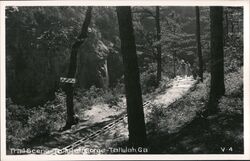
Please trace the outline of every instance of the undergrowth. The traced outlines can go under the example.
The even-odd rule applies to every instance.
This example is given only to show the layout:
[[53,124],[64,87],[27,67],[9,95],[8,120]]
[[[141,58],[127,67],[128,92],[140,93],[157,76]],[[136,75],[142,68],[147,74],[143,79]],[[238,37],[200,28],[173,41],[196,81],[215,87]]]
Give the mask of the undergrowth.
[[[55,92],[56,98],[52,101],[47,101],[44,105],[35,107],[29,107],[18,105],[12,102],[13,101],[9,98],[6,99],[6,122],[7,136],[6,140],[7,144],[7,149],[14,148],[22,148],[28,145],[32,142],[47,139],[51,132],[59,130],[65,124],[66,118],[66,105],[65,101],[66,95],[60,90]],[[75,113],[77,114],[81,109],[85,110],[90,109],[92,105],[99,104],[108,104],[110,108],[116,105],[120,101],[120,96],[122,93],[124,87],[119,83],[116,88],[106,90],[94,87],[93,85],[89,90],[76,89],[75,93],[74,102]]]
[[[66,116],[65,97],[64,93],[61,91],[57,91],[55,100],[49,101],[42,106],[34,107],[27,107],[14,104],[9,97],[6,100],[6,105],[7,149],[14,148],[22,148],[24,147],[37,138],[45,138],[49,136],[52,131],[57,130],[64,125]],[[167,107],[163,106],[155,106],[150,114],[146,125],[149,141],[149,146],[152,152],[160,152],[162,147],[160,145],[164,145],[162,139],[158,139],[160,135],[169,136],[179,133],[185,125],[189,124],[198,115],[200,115],[205,108],[206,101],[208,100],[208,96],[210,83],[210,78],[208,74],[204,74],[204,82],[197,84],[194,90],[190,92],[179,100]],[[219,113],[228,116],[223,118],[229,118],[227,117],[237,115],[237,117],[243,115],[243,71],[241,68],[239,72],[235,72],[226,74],[225,77],[226,95],[221,98],[219,104]],[[77,89],[75,92],[75,97],[74,101],[76,113],[81,109],[90,109],[93,104],[108,104],[111,108],[121,101],[120,96],[124,94],[124,86],[120,84],[117,87],[107,90],[100,89],[93,86],[88,90]],[[219,130],[215,133],[219,136],[225,136],[229,141],[236,137],[236,145],[242,143],[242,139],[240,131],[235,130],[235,133],[228,133],[228,128],[226,132]],[[159,93],[167,88],[167,83],[162,82],[159,87],[151,92],[150,97]],[[117,145],[122,146],[128,144],[124,140],[122,142],[116,141],[111,143],[114,147]],[[165,82],[170,82],[169,80],[165,80]],[[218,119],[223,123],[223,120]],[[170,148],[164,148],[168,150]]]
[[161,132],[167,133],[169,134],[177,132],[182,126],[193,119],[197,114],[198,113],[203,110],[206,101],[208,97],[209,89],[209,85],[210,79],[208,75],[209,74],[204,74],[204,82],[202,83],[197,84],[194,91],[190,92],[186,95],[174,103],[167,107],[163,105],[164,106],[155,106],[152,111],[150,115],[150,119],[148,123],[148,131],[150,135],[154,135]]
[[[239,154],[243,153],[243,69],[239,69],[235,72],[229,73],[225,75],[225,82],[226,94],[220,100],[218,106],[219,112],[206,118],[202,117],[202,113],[206,108],[206,103],[208,99],[210,81],[208,76],[203,83],[197,84],[196,89],[188,94],[178,101],[167,108],[157,110],[156,114],[152,113],[152,117],[158,117],[159,113],[161,114],[160,119],[151,119],[151,126],[157,126],[156,130],[152,130],[153,128],[149,126],[149,141],[150,153],[187,154],[201,153],[208,154],[228,153],[235,154]],[[221,147],[227,147],[226,151],[222,152]]]
[[38,137],[47,137],[51,131],[58,129],[58,127],[62,125],[63,121],[66,116],[64,106],[64,100],[65,96],[60,91],[55,93],[56,97],[54,101],[49,101],[42,106],[34,107],[27,107],[14,104],[10,98],[6,98],[6,130],[7,136],[6,140],[7,144],[7,149],[12,148],[21,148],[33,140]]

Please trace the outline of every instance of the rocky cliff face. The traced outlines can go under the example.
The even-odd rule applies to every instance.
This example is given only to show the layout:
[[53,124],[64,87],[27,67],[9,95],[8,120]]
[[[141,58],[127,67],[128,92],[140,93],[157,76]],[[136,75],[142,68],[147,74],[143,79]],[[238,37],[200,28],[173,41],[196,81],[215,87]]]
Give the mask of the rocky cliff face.
[[91,31],[93,32],[89,34],[89,38],[85,44],[84,43],[80,53],[79,54],[79,61],[78,63],[79,65],[77,73],[77,77],[79,81],[79,86],[84,88],[88,88],[94,85],[99,88],[103,88],[108,86],[108,82],[103,80],[108,79],[108,72],[106,69],[107,56],[109,52],[108,48],[98,37],[98,32],[96,31]]
[[[66,77],[68,69],[71,46],[75,39],[79,33],[85,14],[85,7],[8,7],[6,10],[6,95],[11,98],[16,103],[31,106],[42,104],[48,100],[54,98],[54,93],[60,86],[60,77]],[[102,9],[97,7],[95,10],[90,30],[89,37],[86,43],[81,46],[78,55],[78,67],[76,75],[77,81],[76,88],[88,88],[94,85],[101,88],[107,88],[116,81],[122,74],[122,63],[120,54],[114,50],[114,47],[107,45],[112,43],[117,36],[116,15],[113,9],[108,8]],[[112,20],[108,19],[112,16]]]
[[[59,50],[50,51],[42,47],[38,50],[34,50],[31,46],[20,41],[14,43],[21,44],[17,47],[7,43],[6,58],[7,70],[6,68],[7,97],[11,97],[15,103],[33,106],[43,103],[50,99],[54,99],[54,93],[60,86],[59,77],[66,77],[69,62],[70,50],[69,48],[63,48]],[[87,89],[93,85],[100,88],[108,88],[110,83],[113,84],[122,74],[122,69],[116,68],[120,66],[122,62],[118,52],[115,52],[106,46],[102,41],[97,39],[95,35],[91,35],[86,43],[82,47],[78,54],[78,67],[76,76],[77,80],[76,87],[84,88]]]

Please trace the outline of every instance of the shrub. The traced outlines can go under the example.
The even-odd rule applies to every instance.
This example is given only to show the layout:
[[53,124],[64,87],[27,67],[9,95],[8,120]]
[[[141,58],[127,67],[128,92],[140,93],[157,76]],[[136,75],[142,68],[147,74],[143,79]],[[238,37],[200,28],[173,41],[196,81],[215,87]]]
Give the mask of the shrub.
[[119,95],[115,93],[111,90],[110,90],[106,92],[103,97],[104,98],[104,102],[108,104],[109,104],[110,107],[115,106],[113,105],[117,105],[120,100]]
[[114,93],[119,94],[117,95],[125,94],[125,86],[123,81],[121,81],[123,80],[119,81],[113,89],[112,89]]
[[[47,101],[43,106],[33,107],[27,107],[19,105],[13,103],[10,98],[6,98],[6,110],[7,144],[7,148],[21,148],[28,144],[33,140],[41,139],[41,140],[49,136],[52,131],[55,131],[62,127],[65,123],[66,113],[65,99],[66,97],[63,91],[61,90],[55,92],[55,99],[52,101]],[[113,89],[109,90],[104,90],[93,86],[88,90],[77,89],[75,92],[74,102],[76,110],[79,112],[79,108],[90,107],[94,104],[101,103],[106,103],[110,105],[110,107],[117,104],[120,100],[119,95],[122,91],[120,90],[125,87],[121,83]],[[118,94],[115,92],[119,90]]]
[[49,134],[50,133],[53,126],[53,122],[49,119],[49,113],[45,112],[43,108],[41,110],[37,110],[33,112],[33,114],[29,117],[28,121],[29,129],[29,135],[32,137],[30,138],[44,136]]
[[111,107],[114,105],[118,105],[116,104],[120,101],[120,97],[118,97],[122,94],[124,87],[125,86],[120,83],[118,83],[117,86],[112,89],[105,90],[101,88],[97,88],[94,86],[93,86],[88,90],[77,90],[76,95],[76,99],[82,107],[90,108],[92,105],[101,103],[105,103],[109,105]]
[[19,105],[13,103],[10,98],[6,98],[6,122],[7,136],[6,140],[7,144],[7,148],[21,148],[27,143],[31,141],[35,138],[41,137],[40,139],[48,136],[53,130],[57,130],[63,125],[63,121],[66,115],[65,114],[64,104],[65,98],[64,94],[60,91],[56,92],[56,96],[55,100],[51,102],[49,101],[42,106],[34,107],[27,107]]
[[236,72],[243,64],[243,37],[242,33],[236,33],[232,34],[229,34],[229,36],[224,48],[225,58],[225,73]]
[[148,71],[146,71],[142,73],[140,77],[141,79],[141,84],[142,92],[143,94],[152,92],[157,86],[157,83],[156,72]]
[[148,133],[155,133],[159,132],[159,125],[160,119],[163,115],[164,111],[162,107],[162,106],[153,105],[151,108],[151,110],[147,117],[148,117],[147,124],[146,123],[147,127],[146,125],[148,131],[150,132]]

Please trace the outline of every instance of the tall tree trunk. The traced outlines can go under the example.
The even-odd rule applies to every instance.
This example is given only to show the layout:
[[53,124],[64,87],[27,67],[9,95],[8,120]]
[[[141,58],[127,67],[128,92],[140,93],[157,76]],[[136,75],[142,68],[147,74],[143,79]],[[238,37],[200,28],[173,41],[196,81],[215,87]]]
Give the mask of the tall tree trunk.
[[[162,57],[161,44],[158,44],[156,50],[157,48],[157,84],[158,86],[161,80],[162,64]],[[160,19],[160,7],[158,6],[156,6],[156,15],[155,19],[156,27],[156,31],[157,41],[159,42],[161,39],[161,34]]]
[[203,65],[202,52],[201,47],[200,32],[200,14],[199,7],[197,6],[195,7],[196,11],[196,35],[197,51],[198,56],[199,64],[198,62],[199,66],[199,73],[200,81],[203,82]]
[[211,57],[211,84],[210,88],[209,105],[209,111],[213,113],[217,111],[217,107],[218,101],[222,95],[224,95],[225,91],[224,78],[224,63],[223,42],[223,8],[221,7],[210,7],[210,11],[211,27],[210,25],[211,31],[211,51],[210,49]]
[[140,146],[144,146],[146,143],[146,132],[144,116],[142,100],[142,96],[140,83],[138,63],[137,59],[135,42],[133,26],[132,21],[131,8],[126,6],[121,7],[117,7],[117,12],[118,18],[119,28],[121,43],[121,51],[123,58],[125,81],[126,98],[127,102],[128,122],[129,137],[129,141],[131,145],[136,147]]
[[226,41],[228,37],[229,24],[227,23],[229,23],[228,20],[228,11],[226,7],[225,14],[225,31],[226,29],[225,33],[225,37],[224,35],[225,39]]
[[173,56],[173,65],[174,73],[174,77],[176,77],[176,51],[174,51]]
[[234,33],[234,23],[232,19],[231,22],[231,33]]
[[104,89],[107,90],[109,86],[109,76],[108,69],[107,60],[106,59],[104,63],[103,67],[104,65],[105,77],[103,78],[104,80]]
[[[87,35],[88,31],[88,27],[90,23],[91,19],[91,15],[92,7],[88,7],[86,12],[86,16],[84,22],[82,26],[81,32],[78,37],[74,44],[73,44],[71,49],[70,62],[67,77],[70,78],[75,78],[76,71],[77,67],[77,54],[80,47],[85,41],[88,36]],[[66,83],[64,88],[66,95],[67,116],[67,119],[65,127],[63,128],[64,130],[67,129],[71,128],[71,126],[77,123],[75,118],[74,115],[75,115],[74,110],[73,97],[74,89],[74,85],[70,83]]]

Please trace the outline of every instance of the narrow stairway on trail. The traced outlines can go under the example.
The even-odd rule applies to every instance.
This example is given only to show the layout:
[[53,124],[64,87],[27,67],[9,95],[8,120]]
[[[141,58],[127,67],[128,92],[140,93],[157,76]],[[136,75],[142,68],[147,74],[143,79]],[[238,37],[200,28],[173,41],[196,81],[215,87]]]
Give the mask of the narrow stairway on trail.
[[[85,120],[71,129],[63,132],[56,132],[52,134],[51,139],[43,143],[43,147],[39,146],[41,148],[48,150],[45,154],[62,154],[63,149],[63,153],[71,154],[69,153],[78,154],[103,154],[110,153],[110,147],[114,147],[116,143],[126,141],[128,138],[128,132],[126,112],[126,102],[123,96],[123,101],[119,102],[119,110],[115,110],[115,108],[109,108],[108,105],[94,105],[88,110],[84,114]],[[188,93],[191,88],[195,86],[196,81],[191,77],[180,77],[178,76],[171,82],[170,87],[161,92],[156,94],[149,100],[144,100],[144,112],[146,124],[153,120],[149,119],[157,107],[166,108],[173,103]],[[100,149],[93,151],[84,151],[87,149]]]

